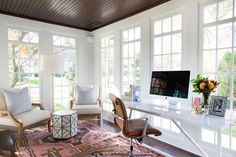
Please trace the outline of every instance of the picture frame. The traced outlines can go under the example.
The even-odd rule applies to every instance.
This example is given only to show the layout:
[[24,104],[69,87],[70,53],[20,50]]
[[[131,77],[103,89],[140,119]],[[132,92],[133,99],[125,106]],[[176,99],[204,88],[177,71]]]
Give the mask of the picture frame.
[[211,99],[209,109],[209,113],[210,115],[214,115],[224,117],[225,115],[225,113],[227,105],[227,97],[223,96],[211,96]]

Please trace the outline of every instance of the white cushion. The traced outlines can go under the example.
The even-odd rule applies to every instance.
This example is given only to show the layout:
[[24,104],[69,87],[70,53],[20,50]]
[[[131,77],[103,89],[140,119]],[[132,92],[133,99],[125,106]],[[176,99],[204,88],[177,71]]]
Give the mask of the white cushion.
[[32,110],[32,104],[30,98],[29,91],[28,93],[28,88],[25,88],[21,89],[6,89],[3,91],[4,93],[7,109],[7,110],[12,112],[13,115],[21,114],[22,113]]
[[0,110],[6,110],[7,109],[6,106],[5,99],[4,95],[3,90],[0,89]]
[[99,106],[95,104],[90,104],[90,105],[88,104],[86,105],[74,105],[72,108],[72,109],[77,111],[78,114],[99,114],[101,110]]
[[92,104],[96,104],[96,103],[98,96],[98,90],[96,86],[92,85],[77,85],[76,88],[77,94],[76,92],[77,96],[76,95],[77,99],[77,104],[83,105]]
[[[21,114],[16,115],[15,118],[21,122],[23,122],[23,127],[25,127],[36,123],[47,119],[50,117],[50,112],[46,110],[30,110],[32,111],[25,112]],[[5,126],[16,127],[16,125],[10,120],[8,116],[1,116],[0,119],[0,127],[1,125]]]

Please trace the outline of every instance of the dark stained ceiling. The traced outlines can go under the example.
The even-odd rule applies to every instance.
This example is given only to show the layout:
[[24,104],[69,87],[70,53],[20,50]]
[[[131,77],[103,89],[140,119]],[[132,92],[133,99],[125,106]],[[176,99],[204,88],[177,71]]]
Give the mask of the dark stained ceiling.
[[170,0],[0,0],[0,13],[15,16],[43,22],[55,24],[85,30],[92,31],[120,20],[131,16],[161,4]]

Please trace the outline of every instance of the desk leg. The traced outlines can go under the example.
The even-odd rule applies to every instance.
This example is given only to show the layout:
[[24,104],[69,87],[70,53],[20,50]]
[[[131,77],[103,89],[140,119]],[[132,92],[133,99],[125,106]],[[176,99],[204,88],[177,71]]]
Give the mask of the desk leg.
[[222,157],[222,130],[221,130],[219,131],[218,132],[218,136],[217,134],[218,138],[219,152],[219,157]]
[[104,130],[103,121],[103,102],[101,102],[101,106],[100,117],[100,135],[103,139]]
[[208,157],[207,153],[201,148],[189,134],[178,124],[175,120],[171,119],[172,121],[181,131],[191,142],[194,146],[196,146],[197,149],[201,152],[204,157]]
[[134,110],[130,109],[129,118],[130,120],[132,116],[132,111]]

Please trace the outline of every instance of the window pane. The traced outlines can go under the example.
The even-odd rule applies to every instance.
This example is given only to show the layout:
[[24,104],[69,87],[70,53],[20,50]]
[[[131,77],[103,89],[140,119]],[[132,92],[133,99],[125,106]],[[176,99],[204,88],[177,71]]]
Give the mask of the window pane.
[[216,20],[216,14],[217,16],[216,12],[217,8],[217,4],[212,4],[214,5],[209,5],[204,7],[204,23],[206,23],[215,22]]
[[161,54],[162,48],[162,46],[161,48],[162,44],[161,37],[157,37],[155,38],[154,39],[154,54]]
[[182,34],[180,33],[176,33],[178,34],[173,34],[172,37],[172,53],[180,53],[182,50]]
[[154,70],[161,70],[161,64],[162,66],[161,61],[161,56],[154,56]]
[[220,48],[231,47],[232,45],[232,23],[226,23],[228,24],[223,24],[218,26],[218,48]]
[[129,46],[129,58],[134,58],[134,43],[130,43]]
[[141,50],[140,43],[140,41],[136,41],[138,42],[135,42],[135,55],[136,55],[140,54]]
[[163,36],[163,46],[162,44],[163,48],[163,52],[162,50],[163,54],[166,54],[171,53],[171,36],[169,35],[166,36]]
[[182,28],[182,15],[175,15],[177,16],[173,16],[172,19],[172,31],[181,30]]
[[171,31],[171,18],[170,17],[163,20],[163,33],[166,33]]
[[134,39],[134,29],[129,29],[129,41],[135,40]]
[[129,40],[128,35],[128,31],[123,31],[123,41],[125,42]]
[[216,52],[214,51],[204,51],[203,54],[203,69],[204,73],[215,73],[216,71],[215,66],[216,68]]
[[[234,75],[233,78],[233,93],[235,99],[236,97],[236,75]],[[233,108],[236,109],[236,102],[235,100]]]
[[162,60],[162,70],[170,70],[171,68],[171,56],[169,55],[163,55]]
[[214,130],[213,130],[206,128],[202,128],[201,133],[201,140],[205,142],[213,144],[217,144],[217,138],[216,140],[217,134]]
[[233,15],[233,0],[222,0],[224,1],[220,1],[218,5],[218,11],[219,9],[218,14],[218,20],[221,20],[231,18]]
[[181,54],[173,54],[172,57],[172,70],[180,70],[181,68]]
[[141,35],[141,32],[140,27],[136,27],[135,30],[135,40],[140,39]]
[[218,76],[218,80],[220,83],[217,89],[217,95],[222,96],[228,96],[229,98],[230,94],[230,76],[228,75],[224,75],[222,74]]
[[232,55],[231,49],[225,49],[223,50],[219,50],[218,53],[217,60],[218,60],[217,64],[217,68],[218,72],[230,72],[232,69],[233,56]]
[[216,47],[216,26],[211,26],[213,27],[209,27],[205,28],[203,34],[204,32],[204,49],[215,49]]
[[154,35],[161,34],[162,32],[162,22],[160,19],[159,21],[155,21],[154,24]]
[[123,58],[128,58],[128,54],[129,52],[128,48],[128,44],[124,44],[123,49]]

